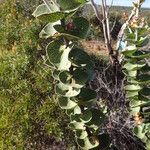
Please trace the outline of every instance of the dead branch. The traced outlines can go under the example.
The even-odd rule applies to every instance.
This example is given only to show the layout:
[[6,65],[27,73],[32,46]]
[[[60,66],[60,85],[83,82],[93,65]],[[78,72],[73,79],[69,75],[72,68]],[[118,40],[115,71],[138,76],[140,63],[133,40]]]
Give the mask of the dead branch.
[[95,0],[91,0],[91,3],[93,7],[93,9],[98,20],[102,23],[102,17],[98,10],[98,8],[94,1]]
[[107,4],[106,0],[101,0],[102,4],[101,10],[102,14],[101,16],[100,12],[101,11],[99,11],[97,6],[94,2],[94,0],[91,0],[91,3],[95,12],[96,16],[100,22],[101,24],[102,22],[103,27],[103,31],[105,42],[105,44],[109,53],[110,59],[113,65],[115,66],[117,65],[118,67],[119,62],[117,57],[115,56],[111,43],[112,38],[111,37],[110,31],[109,18],[109,8]]

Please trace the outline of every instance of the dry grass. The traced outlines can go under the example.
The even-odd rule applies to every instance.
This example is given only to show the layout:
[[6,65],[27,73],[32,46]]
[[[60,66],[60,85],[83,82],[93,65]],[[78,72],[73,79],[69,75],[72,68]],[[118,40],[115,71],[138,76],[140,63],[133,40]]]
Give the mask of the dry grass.
[[[90,55],[98,56],[102,57],[101,56],[108,58],[108,52],[106,47],[105,44],[104,40],[93,40],[87,41],[83,40],[82,42],[81,40],[81,44],[86,52]],[[115,50],[116,43],[117,42],[113,42],[113,47]]]
[[109,56],[108,55],[108,54],[104,41],[100,40],[102,41],[98,41],[92,40],[90,41],[82,41],[81,43],[85,50],[88,54],[99,55]]

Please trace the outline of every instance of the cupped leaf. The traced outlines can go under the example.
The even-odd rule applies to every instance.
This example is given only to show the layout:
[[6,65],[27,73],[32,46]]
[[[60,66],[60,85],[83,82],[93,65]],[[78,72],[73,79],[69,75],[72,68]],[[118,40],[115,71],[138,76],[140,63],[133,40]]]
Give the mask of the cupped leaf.
[[100,141],[101,141],[99,147],[101,150],[107,150],[109,147],[111,143],[111,140],[108,134],[102,134],[98,135],[99,142]]
[[138,34],[139,38],[141,36],[146,36],[149,29],[148,30],[148,26],[144,26],[144,27],[138,29]]
[[137,47],[141,47],[145,46],[149,43],[149,39],[146,35],[146,37],[140,37],[140,39],[136,42],[135,43]]
[[74,88],[70,88],[68,92],[66,92],[64,96],[69,97],[73,97],[77,96],[80,92],[80,89]]
[[128,78],[127,82],[128,80],[128,83],[133,84],[137,84],[144,85],[150,83],[150,75],[148,74],[141,74],[139,75],[135,78]]
[[73,128],[71,129],[80,130],[85,130],[86,128],[84,123],[83,122],[79,122],[73,121],[69,124],[69,127]]
[[140,95],[141,94],[145,96],[150,96],[150,88],[149,87],[145,87],[140,91]]
[[138,91],[128,91],[126,95],[127,98],[131,98],[137,96],[139,94]]
[[59,83],[58,85],[57,83],[55,90],[57,94],[65,97],[73,97],[77,96],[80,92],[80,89],[74,88],[72,86],[63,84],[64,83]]
[[137,70],[132,70],[126,71],[128,70],[123,70],[124,73],[127,77],[132,78],[136,77],[137,75]]
[[87,111],[86,109],[80,117],[80,120],[85,123],[89,123],[87,122],[91,121],[92,117],[92,112],[91,111],[87,109]]
[[[81,122],[79,116],[81,115],[77,114],[71,114],[70,116],[70,120],[73,122]],[[84,123],[84,122],[83,121],[83,123]]]
[[74,108],[69,110],[66,110],[67,115],[69,116],[79,114],[83,113],[81,111],[81,109],[78,105]]
[[95,91],[87,88],[82,88],[80,94],[79,93],[78,97],[81,103],[82,101],[83,103],[83,104],[87,102],[91,102],[96,99],[97,95]]
[[78,106],[77,105],[74,109],[73,114],[81,114],[81,108]]
[[72,76],[69,71],[64,71],[59,74],[59,79],[62,83],[66,84],[70,84],[71,82]]
[[126,85],[125,88],[126,91],[139,91],[143,88],[141,86],[132,84],[133,85]]
[[64,27],[62,25],[56,24],[55,26],[54,24],[54,28],[57,32],[61,33],[64,33],[65,31]]
[[71,49],[70,47],[65,48],[67,47],[64,45],[63,44],[61,41],[53,41],[49,43],[46,49],[47,55],[48,58],[50,62],[58,68],[58,70],[69,70],[69,69],[71,65],[71,63],[68,59],[69,51],[70,53]]
[[76,84],[83,85],[84,86],[88,79],[88,74],[86,73],[87,72],[82,69],[78,68],[73,72],[73,77],[76,83]]
[[48,6],[45,4],[43,4],[39,5],[33,13],[32,15],[35,17],[38,17],[44,14],[48,14],[49,13],[59,11],[59,7],[53,2],[50,2]]
[[82,49],[78,48],[74,48],[70,51],[69,56],[69,57],[72,63],[78,66],[80,66],[88,68],[92,68],[93,65],[91,61],[90,62],[91,59],[89,55]]
[[129,84],[139,84],[139,83],[136,79],[136,77],[128,77],[128,79],[127,80]]
[[38,17],[36,17],[42,21],[42,22],[47,23],[53,23],[58,21],[62,19],[66,16],[67,16],[68,13],[57,11],[59,12],[53,12],[46,14],[41,15]]
[[134,115],[140,112],[140,106],[136,107],[131,107],[130,105],[130,111],[132,115]]
[[87,19],[86,19],[82,17],[78,17],[73,19],[73,23],[75,27],[74,29],[67,32],[67,34],[69,34],[80,38],[83,39],[86,37],[87,37],[88,33],[89,33],[90,25]]
[[[145,105],[146,104],[147,104],[146,100],[145,102],[143,98],[143,100],[137,99],[135,96],[135,100],[133,97],[133,99],[130,103],[131,109],[140,108],[140,107]],[[139,111],[138,110],[138,112],[139,112]]]
[[76,133],[76,137],[79,139],[85,139],[88,135],[87,131],[83,130],[77,130]]
[[98,141],[97,137],[93,137],[95,136],[91,137],[90,140],[87,136],[85,139],[77,139],[77,142],[80,147],[85,150],[87,150],[95,148],[99,145],[99,141]]
[[48,3],[48,5],[44,4],[39,5],[36,9],[32,15],[37,18],[46,23],[52,22],[51,23],[58,21],[59,21],[64,18],[67,17],[71,16],[76,12],[74,11],[69,12],[61,11],[60,10],[59,6],[52,1],[53,2]]
[[61,6],[59,7],[63,10],[71,10],[76,8],[86,3],[88,1],[86,0],[57,0],[57,3]]
[[142,95],[140,93],[139,95],[139,100],[145,102],[142,106],[144,107],[149,105],[150,103],[150,98]]
[[130,103],[130,105],[132,108],[139,107],[145,107],[150,104],[150,99],[139,94],[138,96],[133,97]]
[[145,62],[131,63],[129,62],[127,63],[122,67],[128,70],[137,70],[145,66],[147,64]]
[[138,51],[131,56],[133,58],[140,59],[149,58],[150,56],[150,52],[148,51]]
[[55,69],[52,73],[52,77],[56,80],[59,80],[59,77],[60,71],[59,71]]
[[146,146],[147,150],[150,150],[150,140],[149,138],[146,142]]
[[86,124],[89,126],[89,127],[94,129],[97,130],[104,121],[105,120],[105,116],[103,112],[98,109],[91,109],[92,114],[92,118],[91,121]]
[[[64,37],[69,40],[80,40],[86,38],[89,32],[90,26],[89,21],[82,17],[76,17],[78,18],[74,18],[72,22],[68,22],[68,24],[66,24],[66,28],[64,28],[59,25],[54,26],[55,29],[59,32],[62,37]],[[66,14],[65,18],[66,17],[68,16],[68,18],[70,14],[71,16],[71,13],[67,14]],[[72,27],[71,28],[69,24],[71,24]]]
[[88,74],[83,70],[79,68],[77,68],[74,72],[73,70],[72,76],[68,71],[64,71],[60,73],[59,78],[60,81],[65,84],[70,84],[72,87],[77,88],[82,88],[85,84],[86,83],[88,78]]
[[63,109],[71,109],[75,107],[76,105],[77,107],[77,103],[73,101],[69,98],[60,96],[59,98],[58,96],[58,100],[59,106]]
[[150,72],[150,66],[147,64],[139,70],[143,73],[145,73]]
[[130,41],[131,40],[135,40],[135,36],[137,36],[133,33],[126,33],[126,40]]
[[150,83],[150,75],[148,74],[141,74],[143,75],[139,75],[137,78],[138,83],[142,84],[146,84]]
[[35,17],[37,17],[41,15],[46,14],[51,12],[51,10],[49,10],[47,6],[44,4],[40,4],[42,5],[39,5],[33,13],[32,15]]
[[60,82],[56,85],[55,89],[56,87],[56,93],[57,91],[59,95],[59,91],[60,93],[67,92],[71,87],[71,86],[67,84],[62,84],[64,83]]
[[126,48],[123,52],[122,50],[122,54],[129,57],[133,55],[137,50],[136,46],[135,45],[131,46],[126,47]]
[[138,138],[143,139],[145,136],[144,128],[144,124],[137,126],[133,129],[135,130],[133,130],[137,137],[140,137]]
[[[53,25],[56,23],[48,23],[42,30],[39,35],[40,38],[45,38],[46,39],[55,35],[57,32],[54,28]],[[57,23],[59,23],[58,21]]]

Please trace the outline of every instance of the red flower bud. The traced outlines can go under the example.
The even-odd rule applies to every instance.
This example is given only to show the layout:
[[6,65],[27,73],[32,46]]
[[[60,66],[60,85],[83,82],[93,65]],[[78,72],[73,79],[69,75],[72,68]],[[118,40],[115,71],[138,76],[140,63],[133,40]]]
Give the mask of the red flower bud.
[[75,24],[73,22],[69,22],[66,26],[66,30],[70,31],[71,30],[75,29]]

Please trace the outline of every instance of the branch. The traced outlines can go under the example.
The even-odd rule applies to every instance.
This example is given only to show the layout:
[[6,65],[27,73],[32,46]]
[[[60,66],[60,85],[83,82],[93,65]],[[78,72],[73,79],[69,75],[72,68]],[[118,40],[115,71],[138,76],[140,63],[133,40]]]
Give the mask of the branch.
[[109,12],[112,6],[113,6],[114,0],[112,0],[110,5],[108,9]]
[[91,0],[91,3],[94,10],[96,16],[98,20],[102,23],[102,18],[98,10],[97,6],[94,1],[95,0]]
[[[139,18],[139,14],[140,4],[140,0],[137,0],[137,3],[138,5],[136,9],[136,14],[135,15],[136,19]],[[136,29],[136,40],[135,38],[136,42],[138,38],[138,29]]]
[[138,7],[134,7],[128,19],[122,26],[120,31],[118,35],[118,44],[116,49],[118,52],[119,48],[119,47],[123,37],[125,29],[126,29],[129,23],[135,15],[136,18],[140,17],[139,16],[139,10],[142,3],[139,1],[141,0],[137,0]]
[[104,0],[105,10],[106,19],[107,33],[108,37],[108,41],[111,45],[111,39],[110,30],[109,17],[108,18],[109,11],[106,1],[107,0]]
[[113,65],[115,66],[117,62],[118,65],[119,62],[117,58],[114,54],[114,53],[111,43],[110,28],[109,23],[108,12],[106,0],[102,0],[102,8],[103,18],[103,22],[102,20],[104,34],[106,46],[109,53],[110,59]]
[[[116,67],[119,63],[117,56],[116,54],[115,56],[111,43],[111,39],[110,30],[109,19],[108,15],[109,15],[108,11],[109,13],[109,8],[108,8],[106,0],[101,0],[102,4],[102,13],[103,17],[101,17],[100,12],[98,10],[97,6],[94,1],[95,0],[91,0],[91,3],[92,5],[97,18],[103,26],[103,32],[105,40],[105,44],[109,53],[110,59],[115,68],[116,68],[115,65]],[[113,0],[112,0],[112,2],[113,4]]]
[[112,32],[113,31],[117,21],[117,14],[116,16],[111,29],[111,34]]
[[132,19],[134,17],[136,8],[134,6],[134,8],[131,13],[128,19],[122,26],[119,32],[118,37],[118,44],[116,49],[118,52],[119,48],[119,47],[123,37],[125,29],[126,29],[129,23]]

